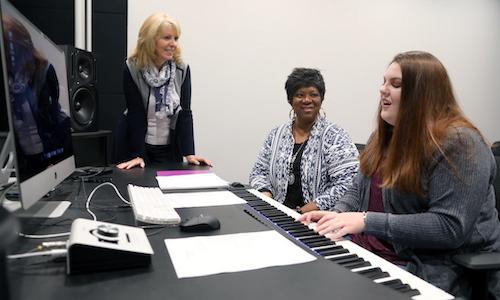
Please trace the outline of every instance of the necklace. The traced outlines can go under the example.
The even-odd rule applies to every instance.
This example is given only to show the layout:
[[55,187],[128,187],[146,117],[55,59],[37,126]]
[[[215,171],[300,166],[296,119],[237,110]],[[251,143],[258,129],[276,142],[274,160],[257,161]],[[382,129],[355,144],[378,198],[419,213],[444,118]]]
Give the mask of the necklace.
[[289,165],[289,178],[288,183],[289,185],[293,185],[295,182],[295,176],[293,173],[293,166],[298,155],[301,151],[307,142],[307,140],[303,142],[299,148],[292,157],[291,161]]

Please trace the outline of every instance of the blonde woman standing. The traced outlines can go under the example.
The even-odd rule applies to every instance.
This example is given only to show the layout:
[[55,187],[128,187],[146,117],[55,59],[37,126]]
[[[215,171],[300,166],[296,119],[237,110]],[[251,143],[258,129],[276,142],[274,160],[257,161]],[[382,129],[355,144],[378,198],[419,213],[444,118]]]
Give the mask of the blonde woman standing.
[[182,61],[181,52],[178,41],[181,31],[177,22],[163,13],[155,13],[147,18],[140,28],[136,49],[126,61],[123,73],[123,85],[127,109],[121,122],[120,129],[122,136],[118,143],[118,159],[121,163],[116,166],[121,169],[128,169],[138,166],[143,167],[147,164],[159,164],[173,162],[182,162],[184,157],[188,163],[198,165],[203,164],[211,166],[211,162],[205,158],[195,155],[192,112],[191,107],[191,82],[189,65]]

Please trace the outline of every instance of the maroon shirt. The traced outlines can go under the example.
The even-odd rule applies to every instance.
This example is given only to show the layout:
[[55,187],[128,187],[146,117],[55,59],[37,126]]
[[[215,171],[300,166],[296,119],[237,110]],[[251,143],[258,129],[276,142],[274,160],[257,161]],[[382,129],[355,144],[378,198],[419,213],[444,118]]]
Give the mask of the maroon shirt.
[[[375,236],[365,234],[364,232],[359,234],[355,234],[351,236],[353,242],[370,251],[395,264],[400,265],[406,265],[407,263],[399,258],[399,257],[395,252],[392,244],[384,240],[376,238]],[[379,212],[384,212],[384,206],[382,194],[382,190],[380,187],[382,181],[381,177],[377,173],[371,178],[370,191],[370,198],[369,200],[368,211]]]

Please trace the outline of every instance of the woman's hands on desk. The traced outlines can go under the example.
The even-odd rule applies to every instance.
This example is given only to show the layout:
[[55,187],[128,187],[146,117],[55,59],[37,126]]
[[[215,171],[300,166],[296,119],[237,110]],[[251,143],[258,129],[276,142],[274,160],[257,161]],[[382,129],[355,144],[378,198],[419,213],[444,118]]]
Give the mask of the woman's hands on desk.
[[143,159],[141,157],[137,157],[135,158],[130,160],[116,165],[117,168],[122,169],[127,169],[127,170],[137,166],[139,166],[142,168],[146,167],[145,166],[145,163]]
[[[139,166],[143,169],[145,167],[145,163],[143,159],[144,158],[138,157],[135,158],[130,160],[116,165],[117,168],[122,169],[130,169]],[[187,155],[186,159],[189,164],[198,165],[203,165],[201,164],[207,165],[211,167],[213,166],[211,161],[199,156],[191,155]]]
[[213,166],[211,161],[202,157],[193,155],[190,155],[186,156],[186,161],[190,164],[197,165],[201,165],[203,164],[211,167]]

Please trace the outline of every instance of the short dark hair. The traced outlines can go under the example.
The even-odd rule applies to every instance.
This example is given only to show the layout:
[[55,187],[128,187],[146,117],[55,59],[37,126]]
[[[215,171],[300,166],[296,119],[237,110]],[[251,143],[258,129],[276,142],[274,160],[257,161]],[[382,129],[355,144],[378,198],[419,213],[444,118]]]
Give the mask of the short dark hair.
[[325,84],[322,76],[319,70],[315,69],[307,68],[295,68],[289,76],[285,84],[285,90],[286,88],[288,102],[291,104],[293,98],[295,94],[300,88],[309,87],[313,86],[317,88],[319,92],[321,97],[321,101],[323,101],[325,92]]

